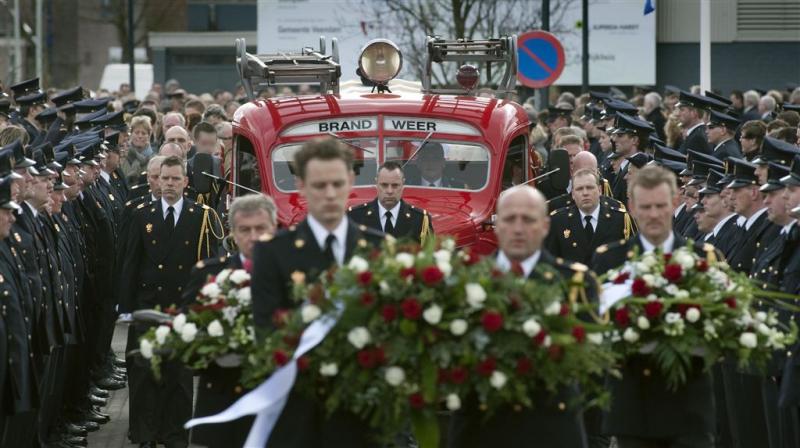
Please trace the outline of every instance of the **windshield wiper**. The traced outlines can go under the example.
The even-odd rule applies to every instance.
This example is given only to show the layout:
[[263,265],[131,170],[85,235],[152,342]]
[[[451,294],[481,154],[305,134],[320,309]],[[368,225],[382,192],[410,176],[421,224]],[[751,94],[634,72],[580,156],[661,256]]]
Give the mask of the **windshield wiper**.
[[425,138],[418,147],[406,161],[402,166],[401,168],[405,168],[405,167],[417,154],[424,146],[431,137],[434,131],[430,131]]
[[370,154],[374,155],[374,152],[365,148],[359,146],[345,139],[338,135],[333,132],[329,131],[327,134],[348,145],[354,148],[361,150]]

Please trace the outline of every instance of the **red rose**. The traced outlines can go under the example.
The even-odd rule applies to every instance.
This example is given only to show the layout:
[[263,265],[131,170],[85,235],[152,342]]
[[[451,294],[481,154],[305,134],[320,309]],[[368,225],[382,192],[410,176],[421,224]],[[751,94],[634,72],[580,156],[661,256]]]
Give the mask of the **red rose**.
[[644,306],[644,310],[645,314],[648,319],[652,319],[656,318],[660,315],[663,308],[663,303],[659,301],[649,301]]
[[622,284],[626,281],[627,281],[630,276],[631,275],[627,272],[623,272],[618,275],[617,276],[613,281],[614,284]]
[[552,344],[548,349],[548,355],[552,361],[559,361],[562,359],[563,355],[563,349],[560,345]]
[[392,304],[384,305],[381,311],[382,316],[385,322],[388,323],[396,319],[397,315],[397,307]]
[[540,332],[536,334],[533,338],[534,343],[539,346],[545,345],[544,344],[547,336],[547,332],[545,330],[541,330]]
[[299,357],[296,362],[297,367],[300,372],[306,371],[309,367],[310,365],[310,361],[308,357],[304,355],[304,356]]
[[737,303],[735,298],[733,297],[729,297],[725,299],[724,300],[724,301],[728,307],[732,309],[736,309],[737,307]]
[[640,278],[635,278],[632,284],[632,295],[637,296],[645,297],[650,294],[651,290],[646,284],[644,280]]
[[373,354],[376,364],[381,365],[385,363],[386,359],[385,355],[385,351],[383,347],[378,346],[373,349]]
[[701,311],[701,305],[695,304],[678,304],[677,307],[678,312],[680,313],[682,317],[685,317],[687,311],[692,308],[696,308]]
[[585,341],[586,335],[586,331],[584,327],[579,325],[572,328],[572,335],[575,339],[577,343],[582,343]]
[[272,322],[275,327],[280,328],[284,326],[288,321],[290,313],[287,309],[279,308],[274,311],[272,317]]
[[209,306],[209,309],[216,311],[220,311],[221,310],[227,306],[226,302],[223,298],[223,300],[219,300],[217,301],[213,304]]
[[667,264],[664,269],[663,275],[665,279],[672,283],[676,283],[681,280],[682,276],[682,269],[680,265],[676,264]]
[[671,253],[666,253],[662,255],[665,262],[669,263],[671,261],[672,255]]
[[705,272],[707,271],[709,267],[707,262],[705,259],[701,259],[697,261],[696,266],[696,270],[699,272]]
[[495,332],[501,329],[503,325],[503,316],[499,312],[493,311],[485,311],[481,318],[481,322],[483,327],[486,331],[490,333]]
[[480,362],[476,367],[478,374],[482,376],[487,377],[491,376],[496,369],[496,361],[493,357],[489,357]]
[[455,367],[450,370],[449,375],[450,382],[457,385],[463,384],[467,380],[469,373],[467,369],[463,367]]
[[375,367],[377,363],[374,355],[374,351],[370,349],[362,349],[357,354],[357,361],[360,366],[365,369],[371,369]]
[[416,270],[413,266],[409,268],[402,268],[400,271],[400,276],[403,278],[415,277],[416,275]]
[[273,352],[273,359],[274,363],[278,366],[282,366],[286,364],[289,360],[289,356],[283,351],[279,349]]
[[368,292],[364,292],[361,297],[360,300],[361,304],[368,307],[374,304],[375,299],[373,295]]
[[380,257],[381,253],[381,250],[376,248],[371,251],[369,257],[372,260],[376,260]]
[[516,365],[516,372],[520,375],[525,375],[531,372],[533,366],[531,361],[527,358],[518,358]]
[[282,339],[283,342],[287,345],[291,347],[296,347],[299,342],[299,336],[292,334],[286,334]]
[[447,383],[449,378],[449,373],[447,369],[445,368],[439,368],[437,372],[437,383],[440,384]]
[[357,280],[362,286],[366,286],[369,285],[372,279],[372,273],[369,271],[365,271],[360,273],[357,275]]
[[444,278],[444,274],[438,267],[434,266],[429,266],[423,270],[421,274],[423,282],[428,286],[432,286],[440,282]]
[[627,327],[630,323],[630,315],[627,307],[623,307],[615,310],[615,321],[619,326],[623,327]]
[[419,319],[422,313],[422,307],[416,298],[411,297],[406,299],[401,303],[401,307],[403,315],[406,319],[413,320]]
[[569,305],[566,303],[562,303],[561,306],[559,313],[561,316],[565,316],[569,315],[570,309]]
[[414,409],[421,409],[425,406],[425,402],[424,398],[421,393],[415,393],[409,396],[409,402],[410,406]]
[[491,277],[497,279],[495,278],[500,278],[504,276],[505,274],[504,272],[496,268],[493,268],[491,271]]

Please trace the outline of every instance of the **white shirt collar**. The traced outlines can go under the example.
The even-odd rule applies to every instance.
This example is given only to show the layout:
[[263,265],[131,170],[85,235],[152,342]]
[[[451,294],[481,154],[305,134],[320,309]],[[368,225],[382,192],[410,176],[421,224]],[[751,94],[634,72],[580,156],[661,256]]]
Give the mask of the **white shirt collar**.
[[307,217],[307,221],[316,241],[320,249],[324,250],[326,240],[329,234],[333,233],[335,240],[332,246],[333,254],[338,264],[342,265],[344,262],[344,252],[348,226],[348,219],[345,214],[338,226],[331,232],[326,229],[322,224],[309,214]]
[[151,193],[151,201],[158,201],[159,199],[160,198],[156,197]]
[[375,201],[378,203],[379,213],[379,220],[383,228],[385,228],[385,223],[386,219],[385,215],[387,211],[391,212],[392,216],[392,225],[396,226],[400,208],[402,202],[398,201],[397,203],[392,209],[388,210],[384,208],[380,201]]
[[768,210],[765,206],[764,208],[760,209],[757,211],[745,221],[744,228],[749,231],[755,221],[764,213]]
[[735,214],[731,214],[723,218],[716,224],[711,233],[716,237],[721,229],[729,220],[738,216],[738,215]]
[[37,218],[38,216],[38,211],[28,200],[24,201],[28,206],[30,209],[32,213],[34,218]]
[[[662,250],[663,253],[673,253],[674,244],[675,240],[674,233],[671,232],[667,239],[659,246]],[[645,253],[648,252],[653,252],[657,247],[649,241],[642,235],[640,233],[639,237],[643,247]]]
[[729,138],[721,142],[715,146],[712,152],[715,151],[728,141],[733,139]]
[[684,202],[677,207],[673,213],[673,216],[676,218],[686,206],[686,203]]
[[433,184],[432,187],[435,187],[440,188],[442,185],[442,178],[437,179],[434,181],[430,181],[426,179],[422,178],[422,186],[428,187],[432,185],[429,184]]
[[586,214],[579,209],[581,220],[581,226],[585,227],[585,216],[591,216],[592,218],[591,223],[594,230],[598,229],[597,228],[599,217],[599,211],[600,207],[599,202],[595,209],[590,214]]
[[110,183],[110,175],[106,172],[104,170],[100,170],[100,174],[103,179],[107,182]]
[[[177,225],[179,218],[181,214],[183,203],[184,205],[184,199],[182,195],[179,200],[172,206],[174,210],[173,216],[174,214],[175,225]],[[161,201],[163,218],[166,219],[168,212],[168,208],[170,206],[162,196]]]
[[697,128],[704,125],[705,123],[701,121],[699,123],[693,126],[687,130],[687,136]]
[[780,233],[781,235],[785,235],[789,233],[793,226],[796,224],[797,220],[793,220],[784,226],[783,227]]
[[620,171],[625,168],[629,164],[629,160],[626,159],[622,161],[620,165]]
[[[525,277],[528,277],[535,267],[541,256],[541,250],[538,250],[521,262],[521,264]],[[496,262],[498,268],[506,273],[511,270],[511,260],[506,256],[502,250],[497,253],[498,254]]]
[[736,219],[736,226],[738,227],[744,227],[748,219],[743,216],[739,215]]

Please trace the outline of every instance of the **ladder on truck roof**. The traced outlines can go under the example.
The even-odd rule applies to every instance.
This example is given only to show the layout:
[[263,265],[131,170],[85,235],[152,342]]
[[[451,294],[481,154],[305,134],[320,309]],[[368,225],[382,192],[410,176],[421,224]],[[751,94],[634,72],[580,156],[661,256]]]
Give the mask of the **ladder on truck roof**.
[[428,36],[426,41],[427,53],[425,69],[422,81],[423,93],[464,95],[464,89],[431,88],[433,63],[456,62],[463,64],[470,62],[485,63],[485,80],[491,80],[492,74],[492,63],[497,63],[503,67],[504,71],[495,93],[504,97],[515,92],[517,69],[517,36],[505,36],[494,39],[473,40],[463,39],[448,40],[435,36]]
[[247,53],[245,38],[239,38],[235,40],[236,56],[236,68],[243,86],[250,100],[255,99],[257,88],[277,85],[296,84],[318,84],[323,94],[329,92],[339,94],[339,79],[341,75],[341,68],[339,62],[338,44],[336,38],[331,39],[331,55],[326,55],[326,42],[325,37],[321,35],[319,50],[305,46],[299,53],[253,54]]

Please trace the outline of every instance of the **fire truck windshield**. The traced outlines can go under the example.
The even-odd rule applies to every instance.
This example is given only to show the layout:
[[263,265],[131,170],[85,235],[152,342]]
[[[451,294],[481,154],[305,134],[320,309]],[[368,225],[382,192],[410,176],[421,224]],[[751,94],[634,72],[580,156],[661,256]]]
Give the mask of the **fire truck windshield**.
[[[367,138],[365,139],[346,139],[354,146],[349,146],[353,151],[354,157],[355,186],[374,186],[377,172],[377,161],[376,157],[378,144],[377,139]],[[296,191],[294,170],[292,165],[295,153],[301,149],[303,143],[296,143],[279,146],[272,151],[272,168],[274,181],[279,190],[286,192]]]
[[470,190],[479,190],[483,188],[487,181],[489,170],[489,153],[486,148],[478,144],[459,142],[437,141],[430,140],[420,149],[421,139],[385,139],[385,161],[398,161],[404,168],[406,186],[418,186],[430,188]]

